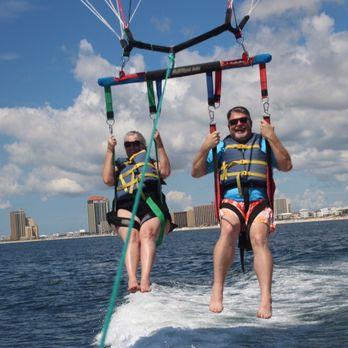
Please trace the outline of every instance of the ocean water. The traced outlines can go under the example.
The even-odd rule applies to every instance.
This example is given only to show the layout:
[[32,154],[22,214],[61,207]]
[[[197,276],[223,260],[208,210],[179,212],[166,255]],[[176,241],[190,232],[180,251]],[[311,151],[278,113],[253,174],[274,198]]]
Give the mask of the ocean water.
[[[172,232],[159,249],[152,277],[153,292],[145,294],[128,294],[126,290],[127,282],[125,274],[107,338],[107,344],[113,347],[155,348],[160,347],[328,347],[348,347],[348,221],[336,221],[279,225],[270,243],[274,258],[273,305],[273,317],[269,320],[262,320],[255,317],[259,301],[259,288],[252,267],[252,256],[247,256],[246,275],[241,272],[238,258],[228,276],[224,296],[224,312],[218,315],[208,312],[208,306],[212,274],[212,251],[218,236],[218,230],[209,230],[185,232]],[[120,239],[113,237],[102,237],[0,245],[0,347],[94,347],[99,338],[121,252]]]

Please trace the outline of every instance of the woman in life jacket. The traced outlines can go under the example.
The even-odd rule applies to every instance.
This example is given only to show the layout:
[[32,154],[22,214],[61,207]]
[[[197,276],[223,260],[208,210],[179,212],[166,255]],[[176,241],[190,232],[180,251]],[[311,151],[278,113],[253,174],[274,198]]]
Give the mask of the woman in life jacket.
[[[151,291],[150,282],[150,274],[155,260],[156,242],[163,237],[163,233],[168,233],[171,225],[171,217],[161,189],[161,182],[170,175],[171,168],[169,160],[163,145],[159,132],[156,132],[154,137],[158,151],[158,163],[150,159],[145,175],[142,198],[140,201],[130,238],[125,262],[128,275],[128,291],[133,292],[139,291],[144,292]],[[130,222],[135,195],[140,181],[146,154],[146,142],[142,134],[137,131],[130,131],[125,135],[124,146],[127,158],[117,158],[113,164],[113,156],[117,142],[114,136],[109,136],[103,171],[103,182],[109,186],[116,185],[115,192],[114,208],[112,212],[107,214],[108,221],[115,229],[124,241],[126,237]],[[141,265],[141,278],[139,284],[136,275],[140,261]]]

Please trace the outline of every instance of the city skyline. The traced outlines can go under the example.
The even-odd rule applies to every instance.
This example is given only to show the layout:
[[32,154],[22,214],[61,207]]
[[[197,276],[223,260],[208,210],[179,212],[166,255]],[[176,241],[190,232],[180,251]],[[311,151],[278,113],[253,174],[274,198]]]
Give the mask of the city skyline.
[[[61,233],[65,234],[74,231],[78,231],[89,234],[98,234],[111,233],[112,229],[106,220],[106,213],[111,210],[109,200],[107,197],[95,194],[87,198],[87,213],[85,217],[86,223],[75,230],[69,229],[60,231],[56,231],[52,234],[48,234],[43,231],[41,235],[57,235]],[[180,227],[194,227],[216,225],[216,220],[214,210],[214,202],[209,203],[192,207],[186,210],[176,211],[171,211],[171,215],[174,222]],[[322,217],[326,215],[330,215],[332,210],[337,211],[344,211],[345,215],[348,210],[348,206],[334,207],[325,207],[315,210],[311,210],[303,208],[295,211],[291,211],[291,201],[287,198],[275,198],[275,210],[274,215],[276,219],[281,220],[286,219],[287,214],[291,215],[292,214],[303,218],[310,217]],[[281,212],[277,213],[277,201],[281,201],[283,207]],[[10,216],[9,233],[1,234],[4,238],[7,234],[12,240],[11,233],[11,218]],[[24,212],[24,219],[31,219],[34,221],[31,217],[25,217],[25,209],[19,209],[14,213]],[[206,217],[197,218],[195,217],[198,213]],[[95,225],[94,229],[91,232],[90,225]],[[25,229],[23,229],[23,236],[25,233]],[[92,209],[88,206],[92,204]],[[204,213],[202,209],[207,209]],[[286,204],[287,208],[283,208]],[[89,222],[93,220],[95,222]]]

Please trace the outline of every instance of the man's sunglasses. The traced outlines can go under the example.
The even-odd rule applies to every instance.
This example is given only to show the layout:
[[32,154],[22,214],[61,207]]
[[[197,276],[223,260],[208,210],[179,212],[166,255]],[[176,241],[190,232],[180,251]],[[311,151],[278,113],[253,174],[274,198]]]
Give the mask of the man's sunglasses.
[[246,124],[249,120],[249,118],[247,117],[243,117],[241,118],[229,120],[229,126],[234,126],[238,124],[240,122],[242,124]]
[[128,148],[133,146],[134,147],[139,147],[143,144],[139,141],[135,141],[131,142],[125,141],[124,144],[125,147]]

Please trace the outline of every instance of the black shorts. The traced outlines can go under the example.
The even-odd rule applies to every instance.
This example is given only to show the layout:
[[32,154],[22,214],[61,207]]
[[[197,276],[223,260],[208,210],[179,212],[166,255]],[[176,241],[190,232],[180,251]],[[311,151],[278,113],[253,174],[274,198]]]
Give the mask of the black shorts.
[[[147,203],[142,199],[141,199],[139,203],[138,208],[136,215],[140,221],[140,225],[152,218],[157,216],[151,209]],[[165,201],[165,197],[166,196],[162,195],[162,203],[158,196],[151,195],[151,197],[158,207],[160,208],[164,215],[165,219],[171,221],[171,216],[167,205]],[[128,211],[131,213],[133,208],[134,200],[127,200],[123,201],[118,201],[116,205],[116,215],[119,209],[123,209]]]

